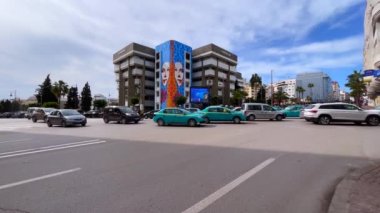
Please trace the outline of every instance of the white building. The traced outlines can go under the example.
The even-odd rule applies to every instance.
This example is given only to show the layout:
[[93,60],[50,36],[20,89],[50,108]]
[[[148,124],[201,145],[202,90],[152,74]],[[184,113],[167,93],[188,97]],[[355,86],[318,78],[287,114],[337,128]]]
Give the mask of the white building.
[[[306,72],[308,73],[303,73],[297,74],[296,79],[296,87],[301,87],[305,90],[304,97],[311,97],[313,102],[325,102],[329,101],[329,97],[331,97],[332,90],[331,83],[331,78],[326,74],[322,72]],[[308,87],[309,83],[313,85],[313,87]]]

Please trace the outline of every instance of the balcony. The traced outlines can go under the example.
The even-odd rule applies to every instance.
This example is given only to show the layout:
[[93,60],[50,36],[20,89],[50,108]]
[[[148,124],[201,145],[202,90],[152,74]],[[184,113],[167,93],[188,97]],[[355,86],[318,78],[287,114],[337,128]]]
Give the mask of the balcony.
[[206,71],[205,69],[205,75],[206,77],[209,76],[213,76],[211,77],[215,76],[215,70],[211,69],[207,69]]
[[154,63],[150,61],[145,61],[145,66],[150,68],[154,68]]
[[202,77],[202,73],[203,72],[200,71],[196,72],[192,74],[192,78],[194,79]]
[[132,66],[137,64],[138,65],[144,65],[144,63],[143,59],[140,58],[136,56],[135,56],[131,58],[130,61],[130,65]]
[[218,66],[223,69],[227,71],[229,71],[229,67],[228,64],[227,64],[223,62],[219,61]]
[[132,75],[135,76],[142,76],[143,72],[143,70],[135,68],[135,69],[132,70]]
[[155,85],[153,81],[145,80],[145,86],[154,87]]
[[207,65],[217,66],[217,60],[213,58],[209,58],[209,59],[203,61],[203,66],[209,66]]
[[197,62],[193,64],[193,69],[194,69],[198,68],[202,66],[202,62],[200,61]]
[[218,72],[218,78],[223,79],[223,80],[227,79],[227,74],[226,74],[222,72]]
[[121,63],[120,67],[122,68],[120,69],[124,69],[128,67],[128,60],[124,61],[126,62]]
[[123,75],[124,78],[127,79],[128,79],[129,75],[129,72],[124,72]]
[[237,78],[235,77],[237,76],[231,75],[230,76],[230,80],[231,82],[235,82]]

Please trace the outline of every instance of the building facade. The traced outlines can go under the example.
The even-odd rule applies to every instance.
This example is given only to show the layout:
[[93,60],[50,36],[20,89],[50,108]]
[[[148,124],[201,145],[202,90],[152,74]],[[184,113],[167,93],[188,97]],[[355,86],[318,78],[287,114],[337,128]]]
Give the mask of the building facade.
[[192,78],[193,82],[193,86],[206,87],[210,87],[210,97],[219,97],[221,104],[229,105],[232,92],[236,86],[242,88],[244,87],[244,81],[240,73],[236,72],[237,60],[237,56],[234,54],[224,49],[213,44],[207,45],[193,50],[193,73]]
[[162,44],[157,46],[155,50],[155,57],[156,55],[155,63],[156,73],[155,84],[156,82],[155,91],[155,109],[159,109],[169,107],[176,107],[176,97],[183,96],[187,97],[187,101],[186,105],[189,105],[189,98],[191,82],[191,62],[192,48],[176,41],[171,40]]
[[339,101],[340,99],[340,86],[338,82],[336,81],[331,81],[331,85],[332,91],[330,95],[331,99],[330,97],[330,101]]
[[[332,92],[331,79],[328,75],[322,72],[306,72],[308,73],[303,73],[297,74],[296,79],[296,87],[301,87],[305,89],[304,97],[311,97],[312,101],[315,102],[328,102]],[[310,88],[308,86],[309,84],[313,84],[314,86]]]
[[[363,57],[364,59],[364,65],[363,70],[380,70],[380,0],[367,0],[367,6],[365,16],[364,30],[365,34],[365,41]],[[380,76],[366,76],[366,79],[368,95],[370,98],[375,100],[375,104],[378,105],[380,104]]]
[[176,41],[171,40],[158,45],[155,49],[135,43],[131,43],[113,55],[114,70],[118,87],[119,95],[119,105],[132,106],[132,100],[138,98],[140,110],[161,109],[175,106],[175,98],[179,96],[185,96],[187,100],[186,106],[189,106],[190,87],[208,87],[209,89],[211,98],[218,97],[220,104],[229,105],[232,93],[237,87],[243,89],[245,84],[241,74],[236,71],[238,59],[236,55],[224,49],[213,44],[206,45],[193,50],[191,47]]
[[153,109],[154,107],[155,73],[154,75],[155,50],[151,48],[135,43],[131,43],[113,55],[114,73],[115,71],[119,95],[119,105],[132,106],[133,99],[137,98],[140,109]]

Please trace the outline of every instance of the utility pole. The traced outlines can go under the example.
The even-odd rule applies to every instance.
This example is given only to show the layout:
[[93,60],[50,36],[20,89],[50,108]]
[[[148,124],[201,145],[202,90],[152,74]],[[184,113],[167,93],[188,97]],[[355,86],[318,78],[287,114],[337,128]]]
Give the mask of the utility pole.
[[271,70],[271,105],[273,106],[274,99],[274,95],[273,92],[274,94],[273,81],[273,70]]

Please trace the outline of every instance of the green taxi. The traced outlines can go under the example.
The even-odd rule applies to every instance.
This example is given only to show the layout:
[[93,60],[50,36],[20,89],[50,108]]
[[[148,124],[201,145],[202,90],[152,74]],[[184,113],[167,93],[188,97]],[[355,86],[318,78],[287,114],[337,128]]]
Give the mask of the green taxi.
[[219,106],[210,106],[201,111],[201,112],[206,123],[210,123],[212,121],[232,121],[235,123],[239,123],[246,120],[244,115],[241,111],[237,111],[231,110],[227,108]]
[[282,111],[286,116],[287,117],[300,117],[301,110],[304,109],[304,106],[300,105],[292,105],[294,106],[289,106],[287,107],[283,110]]
[[157,123],[159,125],[157,126],[172,125],[187,125],[193,127],[205,122],[205,120],[201,117],[204,115],[197,113],[192,113],[186,110],[178,108],[166,108],[154,113],[153,121]]

